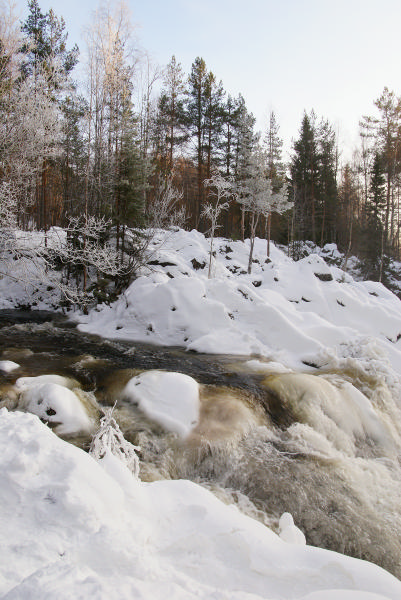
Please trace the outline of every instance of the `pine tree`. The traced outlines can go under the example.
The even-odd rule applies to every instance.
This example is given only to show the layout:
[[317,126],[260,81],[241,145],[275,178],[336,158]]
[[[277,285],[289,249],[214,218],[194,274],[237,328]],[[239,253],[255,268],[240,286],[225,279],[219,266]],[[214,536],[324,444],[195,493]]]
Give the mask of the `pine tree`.
[[[247,110],[244,99],[241,95],[239,98],[239,106],[238,117],[236,125],[236,132],[235,167],[235,178],[237,185],[241,188],[249,177],[249,165],[253,163],[253,158],[257,149],[259,135],[254,133],[255,117]],[[245,210],[244,205],[240,203],[241,205],[241,238],[243,242],[245,238]]]
[[61,105],[62,117],[62,135],[61,140],[62,154],[60,158],[60,163],[62,180],[64,213],[62,222],[65,226],[65,219],[67,216],[75,216],[81,213],[84,205],[84,192],[82,184],[85,173],[85,167],[87,159],[85,148],[83,120],[87,112],[87,103],[84,98],[72,93],[64,99]]
[[401,170],[401,99],[385,87],[381,95],[374,103],[380,114],[379,118],[365,116],[361,124],[369,136],[374,139],[374,144],[380,151],[386,182],[386,203],[384,219],[384,243],[386,250],[390,252],[398,246],[398,228],[397,221],[398,207],[396,203],[397,195],[395,191],[398,184],[397,177]]
[[198,193],[196,201],[195,216],[196,223],[198,226],[201,217],[202,205],[204,195],[203,186],[203,180],[205,177],[205,169],[206,163],[204,149],[205,151],[206,113],[206,105],[207,89],[209,85],[209,74],[206,67],[205,61],[201,58],[197,57],[192,65],[191,71],[188,82],[187,102],[186,104],[188,123],[189,129],[195,141],[195,161],[197,172],[197,189]]
[[180,62],[178,64],[174,55],[165,70],[164,79],[164,85],[160,96],[158,102],[156,122],[157,134],[157,153],[164,164],[164,170],[168,173],[172,172],[176,151],[184,145],[188,138],[184,106],[185,90],[184,76]]
[[21,66],[21,70],[24,77],[32,76],[35,78],[40,66],[49,53],[48,39],[46,34],[47,22],[47,15],[43,14],[38,4],[37,0],[28,0],[28,7],[30,12],[25,22],[21,28],[22,32],[26,35],[26,40],[21,49],[26,57]]
[[227,99],[222,108],[222,127],[220,141],[220,161],[221,169],[227,177],[234,175],[235,169],[235,165],[236,131],[238,127],[240,108],[239,102],[228,95]]
[[50,90],[53,94],[62,88],[68,76],[77,64],[79,51],[76,44],[71,50],[67,50],[67,39],[68,35],[65,29],[65,23],[63,18],[58,18],[52,9],[47,13],[43,14],[36,0],[29,0],[28,5],[30,13],[21,28],[26,40],[21,48],[25,57],[21,66],[21,70],[24,77],[33,76],[35,80],[39,73],[44,73]]
[[[78,60],[78,49],[75,45],[71,50],[67,50],[66,43],[67,37],[64,20],[56,16],[52,9],[43,15],[37,0],[29,0],[28,5],[30,13],[21,29],[25,35],[25,39],[21,49],[23,54],[23,59],[21,63],[21,75],[25,85],[31,80],[33,97],[38,104],[43,101],[43,95],[47,96],[48,101],[56,106],[56,110],[60,109],[66,94],[71,93],[73,86],[70,77],[71,72]],[[51,162],[51,158],[60,155],[61,148],[56,146],[59,142],[51,130],[47,130],[45,143],[50,149],[53,144],[52,154],[47,153],[37,158],[41,163],[40,181],[37,181],[36,188],[37,222],[38,226],[46,231],[53,221],[54,217],[62,213],[62,207],[57,199],[58,193],[54,186],[58,178],[54,175],[57,168],[55,161]]]
[[214,74],[210,72],[207,79],[207,84],[205,90],[205,159],[206,163],[205,168],[205,177],[210,179],[212,167],[216,168],[219,161],[217,155],[220,144],[220,137],[223,125],[223,117],[224,113],[223,104],[225,92],[221,81],[217,84]]

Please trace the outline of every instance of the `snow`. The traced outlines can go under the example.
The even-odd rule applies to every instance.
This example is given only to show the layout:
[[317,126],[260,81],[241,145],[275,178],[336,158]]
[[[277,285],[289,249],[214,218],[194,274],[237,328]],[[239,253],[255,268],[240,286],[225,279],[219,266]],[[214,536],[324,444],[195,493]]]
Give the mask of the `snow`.
[[[93,413],[74,380],[54,375],[19,378],[15,384],[22,412],[0,409],[0,527],[0,596],[9,599],[51,599],[76,598],[207,600],[395,600],[401,597],[401,582],[374,564],[306,545],[304,535],[288,512],[281,516],[278,535],[263,524],[241,513],[236,506],[224,504],[206,489],[185,480],[144,483],[137,479],[111,451],[100,452],[98,460],[58,438],[40,419],[63,435],[94,429]],[[401,430],[397,427],[401,394],[401,301],[380,283],[359,281],[335,266],[329,266],[321,257],[341,258],[334,244],[295,263],[272,243],[270,259],[266,258],[266,240],[255,240],[253,272],[247,275],[249,242],[214,239],[213,278],[207,279],[209,241],[200,232],[176,230],[161,248],[156,240],[153,261],[114,304],[98,306],[87,315],[76,315],[81,330],[109,337],[184,347],[189,351],[244,356],[242,367],[262,375],[266,385],[291,407],[296,419],[285,434],[322,457],[353,459],[356,468],[348,473],[362,489],[367,463],[360,458],[359,444],[373,441],[376,453],[368,484],[380,492],[384,489],[384,461],[401,447]],[[135,404],[151,419],[183,440],[199,429],[199,385],[184,374],[150,371],[131,378],[120,397]],[[25,304],[33,291],[5,278],[0,280],[0,308]],[[354,372],[361,390],[329,373],[338,370]],[[47,305],[41,290],[35,298],[36,308],[46,308],[57,303],[55,295]],[[1,360],[0,369],[6,374],[19,365]],[[326,375],[315,377],[316,367],[324,367]],[[368,381],[376,382],[373,390],[363,388]]]
[[294,544],[305,545],[306,543],[305,535],[303,533],[294,523],[293,517],[290,513],[286,512],[282,514],[279,520],[279,534],[280,538],[286,542]]
[[0,596],[8,600],[26,598],[31,600],[85,598],[163,600],[167,597],[176,600],[206,599],[227,600],[296,600],[397,600],[401,594],[401,583],[382,569],[369,563],[317,548],[286,542],[262,524],[244,515],[233,505],[225,505],[210,492],[194,483],[184,480],[143,483],[134,478],[125,466],[109,453],[99,462],[81,450],[61,440],[35,416],[27,413],[9,412],[3,408],[0,412],[0,524],[3,542],[0,548]]
[[0,363],[0,371],[2,371],[6,373],[10,373],[14,370],[19,368],[19,364],[15,363],[14,361],[6,360],[1,360]]
[[130,379],[122,393],[122,397],[138,404],[145,414],[150,418],[154,420],[167,430],[177,433],[180,437],[185,438],[198,423],[199,419],[199,385],[194,379],[186,375],[174,372],[153,371],[148,371]]
[[21,394],[19,406],[36,415],[53,426],[56,433],[62,435],[69,435],[81,432],[89,432],[93,430],[94,423],[76,392],[69,388],[74,386],[73,380],[57,375],[44,375],[35,377],[20,377],[15,383],[15,387]]
[[[7,309],[28,307],[38,310],[44,310],[53,309],[59,305],[61,298],[61,293],[57,288],[61,278],[60,273],[52,271],[53,280],[51,284],[47,279],[47,268],[40,255],[44,248],[49,249],[62,246],[66,239],[66,231],[58,227],[51,227],[46,233],[39,231],[29,231],[15,230],[15,237],[20,253],[20,260],[16,260],[12,253],[2,255],[2,272],[8,274],[0,276],[0,309]],[[22,259],[24,248],[36,252],[35,260],[28,254]]]
[[[389,359],[391,369],[401,376],[401,301],[380,283],[358,281],[337,267],[326,264],[322,257],[312,253],[295,263],[272,243],[270,259],[266,259],[266,240],[255,239],[253,271],[249,276],[246,272],[250,240],[244,243],[220,238],[214,240],[216,255],[213,262],[213,277],[208,279],[208,240],[200,232],[177,230],[155,252],[150,270],[146,270],[133,282],[120,299],[110,306],[100,305],[87,316],[79,315],[79,329],[116,339],[128,339],[166,345],[176,345],[198,352],[241,355],[254,355],[269,359],[288,369],[304,368],[304,363],[319,363],[319,357],[329,350],[334,354],[341,354],[342,345],[374,339]],[[327,256],[336,257],[334,248],[325,247]]]

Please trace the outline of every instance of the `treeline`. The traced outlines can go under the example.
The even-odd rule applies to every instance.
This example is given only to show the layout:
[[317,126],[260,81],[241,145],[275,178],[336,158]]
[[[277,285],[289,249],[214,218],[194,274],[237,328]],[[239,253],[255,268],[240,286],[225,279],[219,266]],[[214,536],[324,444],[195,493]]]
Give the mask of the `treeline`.
[[363,260],[364,273],[371,278],[385,281],[391,257],[400,260],[401,129],[401,99],[386,88],[375,102],[376,116],[364,116],[360,122],[360,143],[353,153],[352,159],[346,162],[341,161],[341,153],[333,127],[325,120],[318,121],[314,113],[304,114],[298,138],[293,144],[293,154],[289,167],[289,179],[294,201],[294,240],[311,240],[320,245],[330,242],[336,243],[345,253],[345,266],[351,251]]
[[[378,117],[364,117],[361,123],[361,142],[351,161],[343,165],[337,137],[331,123],[305,112],[289,164],[284,163],[278,122],[273,111],[263,134],[255,132],[255,120],[241,95],[233,98],[199,56],[186,75],[174,56],[164,69],[154,66],[146,54],[138,48],[125,4],[98,8],[86,33],[86,46],[83,60],[77,47],[69,48],[64,21],[51,10],[43,14],[36,0],[28,0],[28,19],[19,24],[11,9],[2,11],[0,26],[0,215],[4,224],[12,215],[18,227],[46,230],[55,225],[66,227],[74,219],[74,231],[91,217],[103,218],[112,231],[117,253],[134,255],[138,240],[127,232],[147,226],[151,217],[158,224],[168,223],[170,209],[182,208],[186,213],[186,227],[209,230],[206,206],[210,204],[216,174],[231,182],[226,209],[219,214],[219,233],[231,237],[271,236],[281,243],[289,243],[296,258],[302,240],[311,240],[317,244],[336,243],[348,254],[353,251],[365,259],[370,276],[383,279],[388,257],[400,258],[400,219],[399,210],[401,159],[401,101],[386,89],[376,103]],[[74,79],[79,59],[84,82],[78,87]]]

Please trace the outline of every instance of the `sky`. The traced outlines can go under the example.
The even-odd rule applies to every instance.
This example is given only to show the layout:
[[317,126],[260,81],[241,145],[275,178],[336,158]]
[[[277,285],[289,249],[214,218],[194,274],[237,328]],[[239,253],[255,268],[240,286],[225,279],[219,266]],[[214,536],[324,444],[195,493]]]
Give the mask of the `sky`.
[[[231,0],[127,0],[140,44],[161,67],[169,63],[173,53],[187,75],[195,58],[201,56],[227,92],[235,96],[242,93],[248,108],[257,119],[257,127],[262,133],[266,130],[270,111],[275,110],[286,152],[290,152],[293,140],[297,138],[304,110],[309,112],[313,109],[318,116],[329,120],[337,132],[344,159],[349,158],[358,141],[358,123],[362,116],[376,114],[374,103],[386,86],[401,96],[401,39],[399,31],[401,20],[401,4],[399,0]],[[90,23],[93,12],[99,4],[97,0],[38,0],[43,13],[50,8],[65,19],[70,42],[84,47],[82,32]],[[23,19],[27,14],[27,1],[15,0]]]

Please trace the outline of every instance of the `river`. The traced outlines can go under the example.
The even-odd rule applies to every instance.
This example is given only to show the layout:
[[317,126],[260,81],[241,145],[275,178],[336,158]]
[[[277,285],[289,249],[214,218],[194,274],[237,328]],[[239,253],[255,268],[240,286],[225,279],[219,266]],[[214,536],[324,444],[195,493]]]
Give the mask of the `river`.
[[[16,361],[20,368],[10,373],[0,373],[0,402],[11,409],[18,409],[18,398],[10,392],[17,377],[47,374],[60,374],[75,379],[88,398],[95,398],[95,409],[116,404],[114,415],[127,439],[140,447],[140,477],[148,481],[163,478],[187,478],[206,486],[225,502],[234,502],[242,510],[276,530],[281,513],[288,511],[305,534],[308,543],[372,561],[401,578],[401,422],[400,413],[392,393],[381,380],[363,380],[360,373],[342,372],[271,373],[249,367],[249,357],[213,356],[186,352],[179,348],[161,347],[103,339],[81,333],[63,316],[45,312],[0,311],[0,358]],[[151,369],[180,372],[192,376],[201,385],[201,417],[199,427],[185,440],[181,440],[144,416],[136,405],[119,397],[119,392],[132,375]],[[67,439],[87,450],[91,439],[81,435]]]

